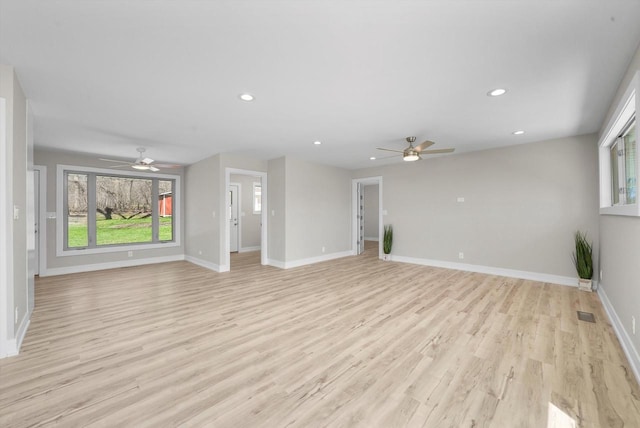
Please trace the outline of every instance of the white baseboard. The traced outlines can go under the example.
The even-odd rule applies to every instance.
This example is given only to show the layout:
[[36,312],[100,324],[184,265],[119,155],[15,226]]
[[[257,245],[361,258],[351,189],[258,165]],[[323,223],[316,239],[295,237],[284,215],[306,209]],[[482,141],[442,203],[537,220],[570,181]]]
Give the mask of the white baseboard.
[[239,253],[250,252],[259,251],[261,250],[261,246],[253,246],[251,247],[244,247],[239,249],[238,251]]
[[272,260],[269,260],[269,265],[281,268],[286,269],[294,268],[317,263],[332,260],[349,256],[356,255],[353,251],[349,250],[349,251],[338,252],[309,258],[292,261],[284,262]]
[[637,349],[634,346],[629,335],[605,292],[604,288],[600,286],[597,291],[602,303],[625,354],[638,383],[640,383],[640,356]]
[[576,277],[568,277],[556,275],[516,270],[486,266],[460,263],[442,261],[436,260],[406,257],[402,256],[391,255],[391,261],[438,267],[457,270],[474,272],[509,277],[536,281],[577,287],[578,281]]
[[222,272],[221,267],[221,266],[212,262],[207,261],[191,256],[185,255],[184,259],[189,262],[205,268],[216,272]]
[[15,356],[19,354],[19,351],[27,331],[30,324],[30,319],[33,311],[29,311],[23,317],[17,331],[16,337],[7,341],[6,346],[5,355],[0,355],[0,358],[9,357]]
[[282,269],[285,269],[285,262],[277,260],[271,259],[267,259],[267,265],[275,267]]
[[62,275],[67,274],[78,273],[101,270],[135,266],[185,260],[184,255],[180,254],[179,255],[169,256],[155,257],[140,259],[124,260],[115,262],[111,262],[81,265],[57,268],[49,268],[44,272],[39,273],[41,277]]
[[377,241],[375,242],[379,241],[379,238],[377,237],[365,237],[364,240],[367,241]]

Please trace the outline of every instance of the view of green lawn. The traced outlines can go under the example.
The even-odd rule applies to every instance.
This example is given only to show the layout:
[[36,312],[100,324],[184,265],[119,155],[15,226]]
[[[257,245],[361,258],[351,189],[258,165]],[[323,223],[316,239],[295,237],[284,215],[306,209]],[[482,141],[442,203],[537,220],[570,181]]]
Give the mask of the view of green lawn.
[[[96,222],[97,245],[102,245],[152,242],[152,221],[150,216],[146,218],[136,218],[127,220],[121,219],[111,219],[113,220],[99,219]],[[87,240],[87,227],[86,222],[77,222],[69,223],[68,232],[68,248],[84,247],[88,245]],[[172,240],[172,217],[160,217],[160,228],[159,233],[161,241],[168,241]]]

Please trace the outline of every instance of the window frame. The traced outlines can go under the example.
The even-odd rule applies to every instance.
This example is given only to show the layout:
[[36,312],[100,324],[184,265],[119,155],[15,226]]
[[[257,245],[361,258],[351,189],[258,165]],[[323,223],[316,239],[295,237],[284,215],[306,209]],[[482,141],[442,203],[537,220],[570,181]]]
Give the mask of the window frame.
[[[262,183],[260,182],[253,182],[252,189],[252,198],[253,214],[261,214],[262,212]],[[259,211],[256,208],[256,188],[260,187],[260,198],[261,202]]]
[[[620,100],[615,111],[604,130],[598,143],[599,157],[600,203],[600,215],[640,216],[640,204],[637,196],[635,204],[613,204],[613,194],[612,187],[614,179],[612,175],[611,147],[615,144],[634,118],[638,125],[637,106],[637,96],[640,92],[640,72],[636,72]],[[636,156],[636,184],[640,173],[640,156]],[[638,153],[638,142],[636,136],[636,153]]]
[[[181,186],[180,175],[136,172],[126,172],[110,169],[57,164],[56,203],[56,256],[60,257],[119,252],[154,249],[180,246]],[[172,216],[173,224],[172,230],[174,239],[170,241],[159,241],[154,236],[152,242],[123,244],[114,244],[98,246],[84,247],[78,248],[67,248],[66,233],[68,222],[66,214],[66,194],[67,186],[66,173],[88,174],[90,178],[99,175],[108,176],[164,180],[174,180]],[[152,186],[153,204],[157,203],[157,181],[153,181]],[[95,180],[88,179],[88,192],[95,191]],[[95,241],[95,227],[88,224],[89,239],[92,233]],[[157,222],[157,207],[153,206],[155,215],[152,222]],[[91,211],[92,205],[90,204],[87,209]]]

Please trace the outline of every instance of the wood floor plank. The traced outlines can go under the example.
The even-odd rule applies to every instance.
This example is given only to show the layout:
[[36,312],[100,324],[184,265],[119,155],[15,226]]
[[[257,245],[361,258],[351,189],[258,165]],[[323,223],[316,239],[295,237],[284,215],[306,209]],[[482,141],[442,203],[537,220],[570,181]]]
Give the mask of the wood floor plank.
[[[547,427],[548,421],[567,417],[580,427],[640,426],[640,391],[596,293],[583,293],[574,288],[501,277],[377,260],[377,243],[367,242],[365,254],[287,270],[260,265],[260,252],[231,254],[231,272],[218,274],[184,261],[36,279],[36,308],[19,356],[0,360],[0,427],[70,426],[156,427],[160,426],[271,427]],[[595,313],[596,324],[577,321],[576,309]]]

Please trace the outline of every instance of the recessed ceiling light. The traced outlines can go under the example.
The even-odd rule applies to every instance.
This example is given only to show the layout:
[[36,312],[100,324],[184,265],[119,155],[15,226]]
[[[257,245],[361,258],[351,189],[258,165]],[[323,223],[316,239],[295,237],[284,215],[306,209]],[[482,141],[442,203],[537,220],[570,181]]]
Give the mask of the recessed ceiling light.
[[240,94],[239,97],[241,100],[249,102],[254,100],[254,96],[248,93],[242,93],[244,94]]
[[488,92],[487,95],[493,97],[501,96],[507,92],[507,90],[502,88],[497,88]]
[[312,143],[315,145],[321,145],[322,143],[321,141],[317,140]]
[[516,135],[521,135],[525,133],[525,131],[521,130],[517,130],[519,131],[515,131],[511,134]]
[[373,157],[373,156],[368,159],[372,160],[376,160],[376,157]]

